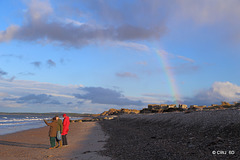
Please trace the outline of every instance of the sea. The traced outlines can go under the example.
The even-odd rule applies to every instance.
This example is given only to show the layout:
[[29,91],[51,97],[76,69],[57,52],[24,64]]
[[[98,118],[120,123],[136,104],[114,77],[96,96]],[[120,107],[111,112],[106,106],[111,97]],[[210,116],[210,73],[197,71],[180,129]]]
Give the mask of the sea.
[[[40,128],[46,126],[46,125],[43,120],[44,119],[48,120],[52,119],[55,115],[43,115],[35,114],[37,115],[31,114],[32,115],[27,114],[13,115],[5,114],[7,115],[1,114],[0,117],[0,135],[4,135],[6,134],[13,133],[25,130],[36,128]],[[71,120],[82,119],[82,117],[69,117]],[[59,118],[63,120],[63,118],[59,117]]]

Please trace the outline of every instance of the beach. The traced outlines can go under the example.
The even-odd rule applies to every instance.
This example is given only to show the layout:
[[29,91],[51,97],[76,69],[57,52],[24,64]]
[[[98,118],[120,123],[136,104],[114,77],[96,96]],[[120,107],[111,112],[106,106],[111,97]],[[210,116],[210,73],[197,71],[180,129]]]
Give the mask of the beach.
[[103,149],[106,139],[108,138],[101,129],[101,126],[96,122],[85,122],[83,123],[71,123],[69,132],[67,136],[69,146],[65,147],[53,149],[47,149],[50,147],[48,134],[49,128],[48,126],[40,128],[27,130],[15,133],[3,135],[0,136],[0,159],[3,160],[45,160],[43,159],[52,160],[73,160],[77,159],[86,160],[107,160],[111,158],[105,156],[101,156],[98,152]]
[[48,133],[49,127],[38,128],[0,136],[0,159],[3,160],[37,160],[41,159],[52,160],[108,160],[112,159],[117,160],[182,160],[231,160],[240,159],[239,145],[240,143],[240,110],[236,109],[229,109],[227,110],[201,111],[193,112],[177,112],[167,113],[145,114],[126,114],[114,116],[115,118],[111,120],[106,120],[94,122],[78,122],[70,123],[70,130],[68,136],[68,140],[69,146],[50,150]]
[[182,112],[151,114],[119,115],[115,120],[99,122],[103,129],[110,137],[101,153],[114,159],[119,160],[167,160],[227,160],[225,159],[236,160],[240,159],[240,154],[239,150],[240,146],[240,111],[235,109],[233,110],[227,110],[203,111],[186,113]]

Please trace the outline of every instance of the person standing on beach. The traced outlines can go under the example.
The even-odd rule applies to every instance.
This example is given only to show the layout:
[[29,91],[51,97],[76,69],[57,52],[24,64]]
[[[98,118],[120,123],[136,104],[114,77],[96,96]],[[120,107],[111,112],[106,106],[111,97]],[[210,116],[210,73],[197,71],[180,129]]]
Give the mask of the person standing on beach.
[[57,134],[57,130],[58,124],[56,118],[55,117],[53,118],[51,123],[48,123],[44,118],[44,123],[45,121],[46,125],[50,126],[49,132],[50,142],[51,147],[48,149],[53,149],[55,146],[55,141]]
[[63,125],[62,138],[63,146],[64,146],[68,145],[67,141],[67,137],[66,137],[68,133],[69,129],[69,123],[70,125],[69,117],[65,114],[63,114],[64,120],[63,121]]
[[55,148],[61,148],[62,146],[62,141],[61,134],[63,131],[63,124],[61,119],[57,116],[55,116],[58,124],[57,129],[57,131],[56,144]]

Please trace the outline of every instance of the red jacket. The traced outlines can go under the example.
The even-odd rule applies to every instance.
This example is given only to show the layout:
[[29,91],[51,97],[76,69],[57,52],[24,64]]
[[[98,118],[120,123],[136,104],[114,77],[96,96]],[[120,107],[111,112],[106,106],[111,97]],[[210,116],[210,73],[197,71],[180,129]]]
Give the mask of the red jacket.
[[66,116],[63,121],[63,130],[61,135],[65,135],[68,134],[70,121],[69,122],[69,118],[70,117]]

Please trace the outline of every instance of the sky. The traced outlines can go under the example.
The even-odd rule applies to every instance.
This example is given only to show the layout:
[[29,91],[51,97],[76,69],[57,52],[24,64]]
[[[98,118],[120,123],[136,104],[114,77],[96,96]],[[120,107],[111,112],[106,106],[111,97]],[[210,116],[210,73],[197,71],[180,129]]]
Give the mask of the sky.
[[122,108],[139,109],[146,108],[148,104],[173,104],[202,105],[221,104],[221,101],[226,101],[231,103],[240,101],[240,77],[239,73],[240,63],[240,0],[203,0],[199,1],[187,0],[105,0],[21,0],[0,1],[0,112],[62,112],[85,113],[100,113],[111,108]]

